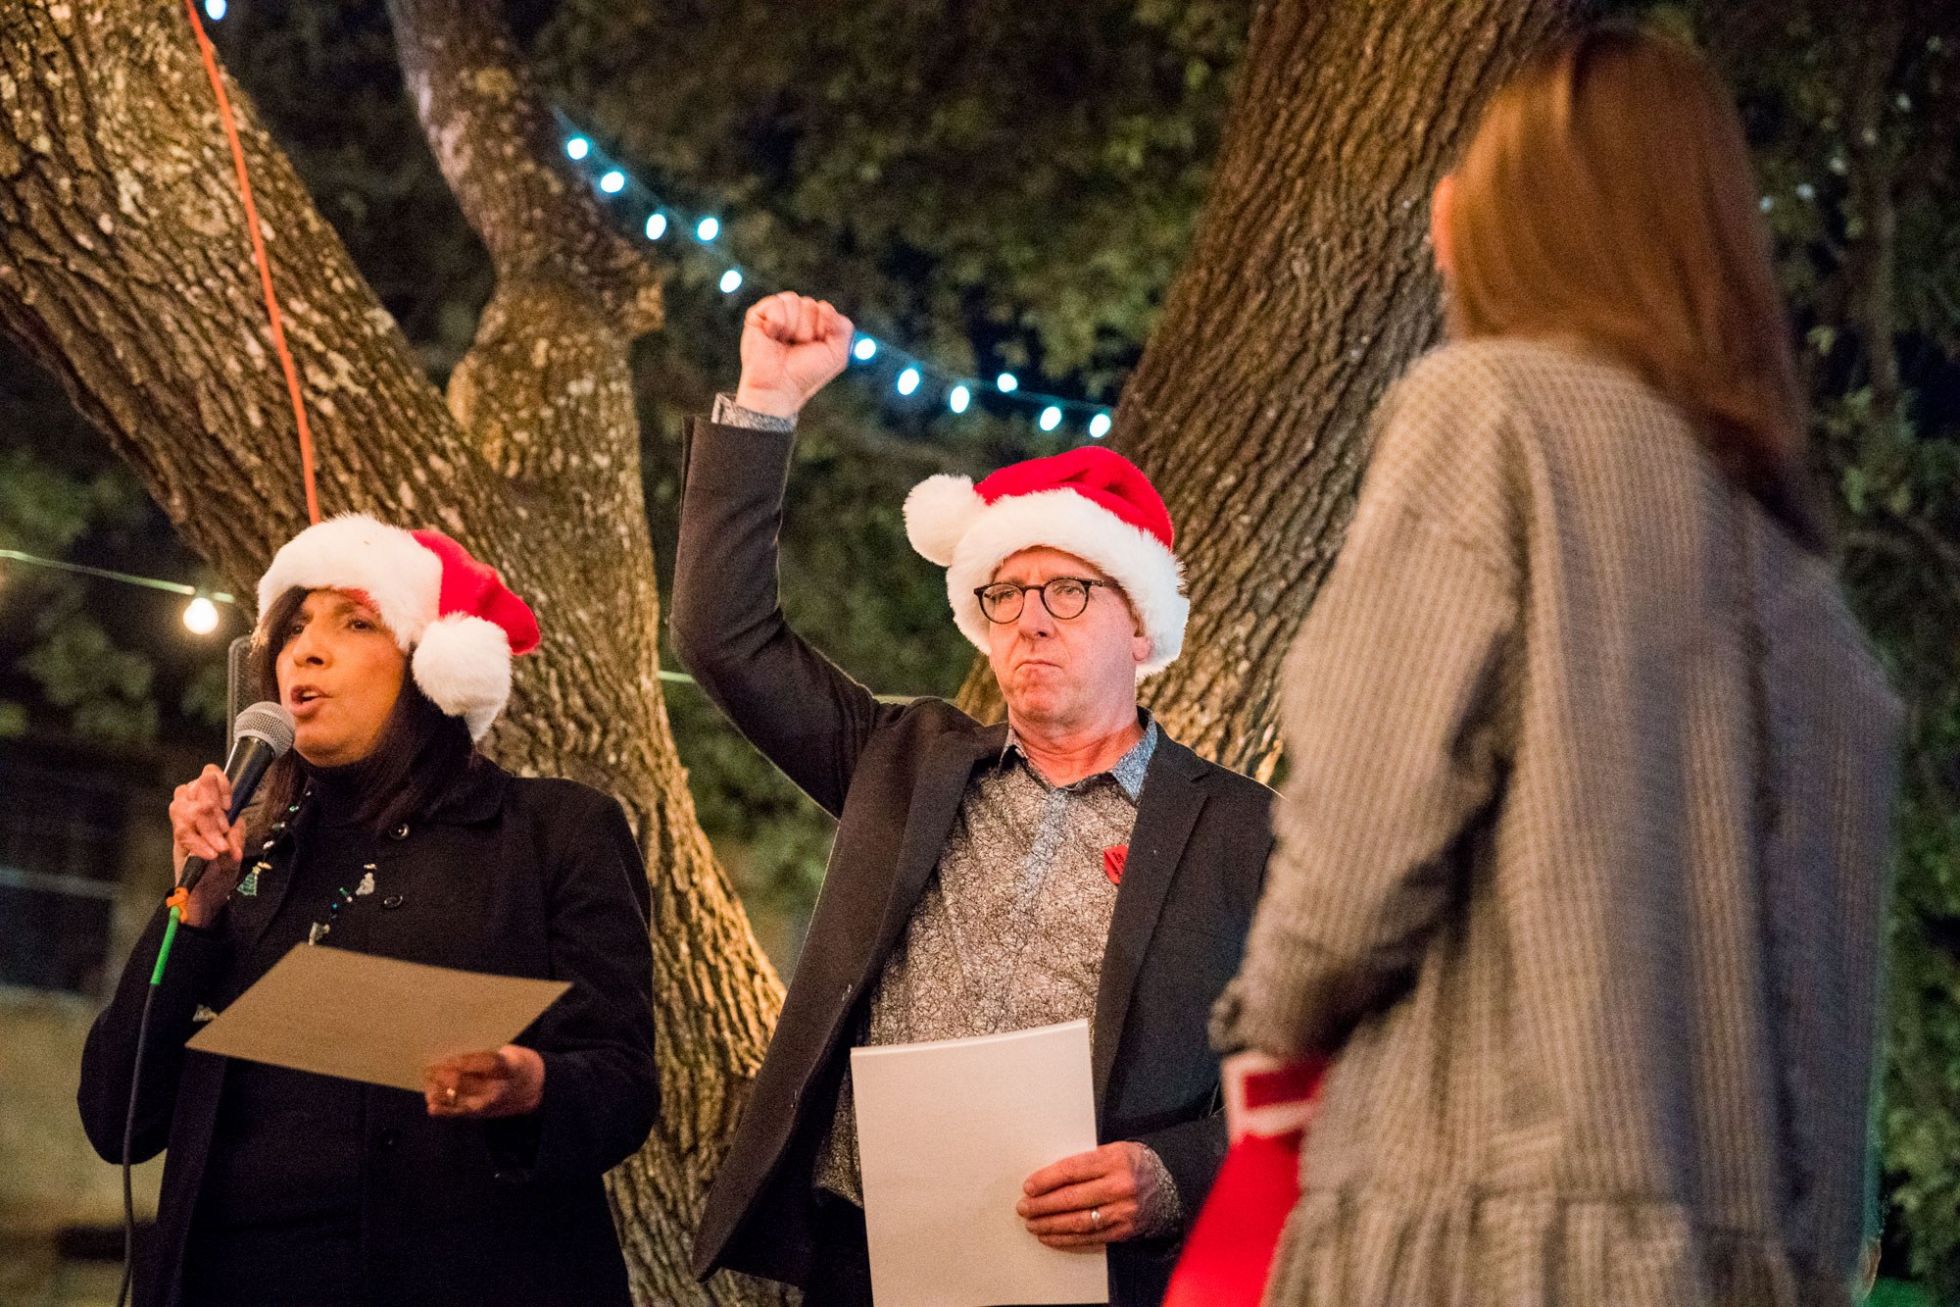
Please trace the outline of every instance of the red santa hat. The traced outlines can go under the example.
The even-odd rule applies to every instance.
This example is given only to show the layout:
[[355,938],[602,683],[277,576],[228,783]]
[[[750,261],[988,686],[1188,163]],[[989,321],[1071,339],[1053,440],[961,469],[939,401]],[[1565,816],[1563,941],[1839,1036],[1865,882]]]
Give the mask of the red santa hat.
[[1101,445],[1084,447],[1011,465],[975,483],[965,476],[937,475],[916,486],[905,501],[904,516],[909,540],[918,553],[947,569],[947,591],[959,628],[982,652],[988,648],[987,623],[973,590],[989,583],[1002,560],[1026,548],[1049,547],[1084,559],[1120,585],[1136,611],[1152,647],[1138,678],[1160,671],[1180,654],[1189,606],[1182,585],[1182,568],[1174,553],[1174,525],[1164,501],[1140,468]]
[[362,514],[348,514],[311,526],[281,548],[257,585],[261,622],[288,589],[328,589],[357,593],[370,603],[409,659],[414,683],[443,713],[465,719],[473,739],[481,739],[510,698],[512,657],[533,651],[539,643],[539,627],[529,606],[508,588],[497,571],[473,558],[462,546],[439,531],[399,529]]

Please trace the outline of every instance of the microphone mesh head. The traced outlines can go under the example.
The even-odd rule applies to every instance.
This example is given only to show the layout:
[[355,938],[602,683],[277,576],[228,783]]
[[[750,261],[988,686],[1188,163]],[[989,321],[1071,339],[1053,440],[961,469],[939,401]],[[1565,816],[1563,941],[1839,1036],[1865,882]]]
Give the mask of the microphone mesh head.
[[272,701],[260,701],[242,710],[234,722],[234,737],[252,736],[263,741],[273,749],[275,757],[282,756],[290,750],[294,742],[296,728],[292,715],[284,706]]

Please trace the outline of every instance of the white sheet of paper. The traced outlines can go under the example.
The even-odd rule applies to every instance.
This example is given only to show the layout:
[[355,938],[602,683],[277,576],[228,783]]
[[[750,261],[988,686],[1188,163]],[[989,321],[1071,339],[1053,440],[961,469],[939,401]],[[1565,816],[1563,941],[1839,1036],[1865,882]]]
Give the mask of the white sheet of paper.
[[1108,1301],[1106,1252],[1049,1250],[1030,1234],[1015,1209],[1027,1177],[1045,1165],[1097,1147],[1088,1021],[1078,1021],[1015,1033],[939,1042],[853,1049],[851,1063],[874,1297],[877,1307],[990,1307],[995,1304],[1082,1304]]
[[406,962],[328,946],[299,944],[264,976],[187,1042],[190,1049],[420,1092],[428,1065],[458,1053],[498,1050],[525,1029],[570,986],[564,982],[505,977]]

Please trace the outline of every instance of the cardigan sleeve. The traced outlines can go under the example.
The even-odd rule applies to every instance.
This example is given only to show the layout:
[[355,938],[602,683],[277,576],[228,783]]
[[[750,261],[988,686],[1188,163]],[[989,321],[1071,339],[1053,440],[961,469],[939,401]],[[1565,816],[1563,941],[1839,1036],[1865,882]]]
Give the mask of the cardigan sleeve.
[[1375,456],[1348,539],[1287,660],[1284,678],[1288,779],[1275,812],[1276,848],[1241,968],[1214,1011],[1214,1040],[1223,1049],[1254,1047],[1286,1058],[1332,1053],[1360,1019],[1392,1001],[1412,979],[1431,933],[1460,889],[1454,847],[1500,788],[1507,742],[1505,705],[1520,604],[1510,541],[1514,489],[1503,463],[1509,413],[1485,379],[1454,364],[1419,368],[1386,404]]

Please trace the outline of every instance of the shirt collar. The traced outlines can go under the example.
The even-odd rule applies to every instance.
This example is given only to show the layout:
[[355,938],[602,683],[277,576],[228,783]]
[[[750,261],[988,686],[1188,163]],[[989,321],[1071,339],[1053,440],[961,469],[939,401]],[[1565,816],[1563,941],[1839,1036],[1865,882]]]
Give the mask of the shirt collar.
[[[1145,729],[1140,740],[1106,771],[1084,778],[1068,788],[1077,788],[1103,776],[1111,777],[1133,805],[1138,801],[1149,767],[1162,733],[1148,709],[1138,708],[1139,716]],[[1026,765],[1027,758],[1010,724],[997,764],[1003,764],[1016,756]],[[1039,776],[1030,765],[1030,773]]]

